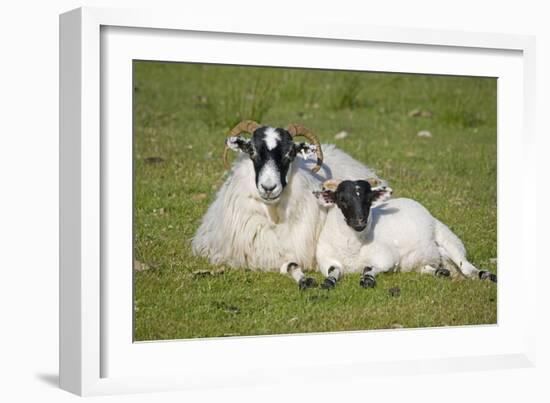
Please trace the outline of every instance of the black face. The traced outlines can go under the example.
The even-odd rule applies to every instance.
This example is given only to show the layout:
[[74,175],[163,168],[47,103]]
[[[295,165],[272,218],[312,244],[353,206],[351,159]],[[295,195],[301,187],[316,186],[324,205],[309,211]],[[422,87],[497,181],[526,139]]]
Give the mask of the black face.
[[373,202],[377,200],[380,196],[379,191],[373,191],[369,183],[363,180],[355,181],[344,180],[340,183],[334,193],[334,201],[343,214],[347,224],[355,230],[360,232],[366,228],[368,219]]

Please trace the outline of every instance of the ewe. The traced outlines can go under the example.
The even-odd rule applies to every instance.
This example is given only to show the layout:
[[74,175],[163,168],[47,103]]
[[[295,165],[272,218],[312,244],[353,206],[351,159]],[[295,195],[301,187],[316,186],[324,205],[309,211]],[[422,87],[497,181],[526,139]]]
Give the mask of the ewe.
[[[304,276],[302,269],[312,269],[316,268],[315,255],[317,240],[326,216],[326,209],[319,205],[312,193],[325,180],[337,175],[359,175],[363,177],[377,177],[371,170],[333,146],[324,146],[324,157],[318,138],[302,125],[291,124],[285,129],[263,126],[251,121],[244,121],[234,128],[226,140],[224,154],[225,163],[228,149],[241,152],[228,176],[205,215],[192,241],[193,253],[208,258],[212,264],[220,264],[263,271],[280,271],[284,274],[290,274],[302,289],[315,286],[314,280]],[[311,144],[293,142],[296,136],[304,136]],[[305,159],[315,153],[317,160],[314,166]],[[250,139],[239,135],[244,132],[252,134]],[[296,159],[298,155],[305,157]]]
[[329,289],[334,287],[343,272],[362,272],[360,285],[366,288],[376,286],[375,276],[379,273],[399,269],[404,272],[416,270],[438,276],[448,277],[451,269],[456,269],[467,277],[497,281],[496,275],[484,270],[479,270],[466,260],[466,253],[463,243],[448,227],[436,219],[420,204],[414,200],[403,198],[388,200],[391,194],[391,188],[380,186],[372,188],[370,182],[363,180],[328,180],[323,185],[323,191],[313,192],[322,204],[330,208],[317,245],[316,258],[322,273],[326,277],[322,287]]

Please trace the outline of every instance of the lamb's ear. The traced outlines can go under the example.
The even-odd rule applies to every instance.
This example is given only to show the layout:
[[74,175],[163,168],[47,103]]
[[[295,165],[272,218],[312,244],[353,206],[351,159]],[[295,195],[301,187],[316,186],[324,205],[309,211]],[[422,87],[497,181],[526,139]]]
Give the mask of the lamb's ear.
[[330,180],[326,180],[323,184],[323,190],[329,190],[333,192],[335,192],[341,182],[340,180],[332,179],[328,179]]
[[331,190],[324,189],[320,191],[313,191],[314,196],[317,198],[319,202],[322,206],[329,207],[334,205],[336,200],[335,192]]
[[371,193],[372,191],[372,196],[371,200],[372,202],[371,206],[373,207],[377,205],[381,204],[391,198],[391,196],[393,192],[392,188],[387,186],[380,186],[382,187],[378,187],[372,188]]
[[328,207],[334,205],[336,200],[336,191],[341,181],[333,179],[329,179],[323,183],[323,187],[321,191],[314,191],[313,193],[319,201],[321,205]]
[[387,183],[378,178],[374,177],[370,178],[368,178],[367,181],[371,187],[371,189],[373,189],[381,187],[387,187]]
[[300,156],[304,159],[308,159],[311,156],[316,154],[317,147],[313,144],[305,143],[301,142],[303,143],[294,143],[294,148],[295,154]]
[[239,151],[244,152],[251,155],[253,151],[251,140],[241,136],[231,136],[226,139],[226,146],[234,151]]

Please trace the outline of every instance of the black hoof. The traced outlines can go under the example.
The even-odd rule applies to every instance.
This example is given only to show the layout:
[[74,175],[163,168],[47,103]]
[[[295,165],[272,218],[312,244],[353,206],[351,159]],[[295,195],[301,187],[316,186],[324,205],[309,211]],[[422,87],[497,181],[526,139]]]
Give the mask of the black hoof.
[[497,275],[494,274],[490,272],[483,270],[482,269],[479,273],[479,278],[482,280],[489,280],[495,283],[497,283]]
[[302,291],[306,289],[316,287],[317,284],[314,278],[308,277],[302,277],[299,281],[298,286],[299,284],[299,289]]
[[376,285],[376,279],[371,275],[367,274],[363,276],[362,275],[360,282],[360,286],[364,288],[374,288]]
[[330,277],[325,278],[324,282],[322,283],[320,287],[323,289],[329,290],[335,287],[337,281],[334,277],[328,276]]
[[450,277],[451,274],[449,270],[444,268],[438,268],[437,270],[436,268],[435,275],[437,277]]

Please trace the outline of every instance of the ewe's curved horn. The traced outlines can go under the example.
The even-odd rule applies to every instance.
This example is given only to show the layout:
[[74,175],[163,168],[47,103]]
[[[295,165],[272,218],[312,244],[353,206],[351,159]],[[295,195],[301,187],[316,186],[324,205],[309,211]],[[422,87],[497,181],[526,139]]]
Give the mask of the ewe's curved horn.
[[[235,126],[230,132],[228,137],[236,136],[244,132],[251,134],[261,126],[257,122],[250,120],[244,120]],[[226,142],[224,149],[223,156],[223,160],[225,169],[229,169],[229,166],[227,162],[227,152],[229,148]]]
[[244,132],[251,134],[258,128],[261,127],[259,126],[261,125],[254,121],[250,120],[246,120],[242,121],[234,127],[231,131],[229,135],[232,136],[236,136]]
[[302,136],[309,140],[313,144],[316,146],[317,164],[311,169],[314,173],[318,172],[323,162],[323,155],[320,142],[318,138],[307,128],[300,124],[290,124],[287,129],[293,138],[298,136]]

